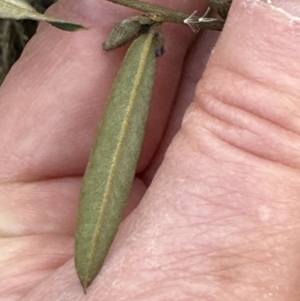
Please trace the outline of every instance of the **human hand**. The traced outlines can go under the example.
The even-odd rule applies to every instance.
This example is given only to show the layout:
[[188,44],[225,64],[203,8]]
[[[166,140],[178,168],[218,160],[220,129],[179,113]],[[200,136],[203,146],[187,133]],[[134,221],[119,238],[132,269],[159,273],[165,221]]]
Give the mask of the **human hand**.
[[[203,78],[198,84],[194,101],[185,114],[182,126],[165,154],[166,149],[179,126],[185,110],[193,96],[196,85],[217,34],[210,32],[202,34],[188,57],[184,57],[194,35],[186,27],[177,25],[166,25],[167,54],[158,60],[158,72],[151,110],[137,176],[134,182],[127,210],[129,212],[141,201],[139,205],[122,224],[102,271],[84,295],[75,271],[73,261],[76,218],[81,181],[98,123],[103,113],[108,93],[125,52],[123,48],[107,54],[101,50],[101,44],[114,23],[127,16],[130,11],[105,1],[75,1],[65,0],[54,6],[51,11],[57,16],[69,18],[93,26],[89,31],[67,33],[43,24],[36,36],[32,39],[0,90],[0,248],[0,300],[119,300],[299,300],[299,233],[300,219],[299,189],[300,116],[299,63],[300,26],[281,11],[272,10],[268,4],[254,0],[234,0],[227,24],[213,53]],[[177,1],[157,1],[187,12],[205,11],[205,4],[198,1]],[[283,8],[295,15],[300,15],[300,6],[294,0],[272,0],[273,4]]]

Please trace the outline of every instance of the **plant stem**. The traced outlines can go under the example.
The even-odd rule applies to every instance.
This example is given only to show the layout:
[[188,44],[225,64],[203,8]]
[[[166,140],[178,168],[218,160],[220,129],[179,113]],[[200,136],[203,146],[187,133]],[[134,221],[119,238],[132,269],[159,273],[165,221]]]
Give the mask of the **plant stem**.
[[[138,0],[108,0],[108,1],[138,10],[144,12],[147,16],[155,21],[164,22],[179,23],[183,24],[186,19],[190,17],[190,14],[188,14],[178,11],[160,6],[159,5],[146,2]],[[200,22],[196,25],[200,28],[210,29],[215,30],[222,30],[224,23],[225,22],[221,20],[215,19],[214,21],[206,22]],[[194,16],[195,20],[199,20],[200,17]]]
[[189,14],[187,14],[171,9],[167,8],[154,4],[142,1],[136,0],[108,0],[108,1],[128,7],[147,13],[158,15],[162,17],[164,22],[181,23],[183,23],[184,20],[189,17]]

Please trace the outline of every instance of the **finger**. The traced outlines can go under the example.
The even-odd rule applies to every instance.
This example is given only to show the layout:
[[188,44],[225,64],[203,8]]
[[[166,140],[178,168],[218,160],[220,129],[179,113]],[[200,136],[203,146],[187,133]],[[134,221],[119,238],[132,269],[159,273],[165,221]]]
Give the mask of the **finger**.
[[152,160],[145,170],[139,175],[146,185],[150,184],[164,158],[166,151],[174,137],[180,129],[183,117],[186,110],[193,100],[197,83],[201,78],[206,67],[207,62],[219,37],[220,32],[208,30],[206,30],[199,33],[187,55],[186,56],[185,62],[182,74],[182,77],[178,91],[163,138]]
[[[27,47],[22,57],[12,70],[1,90],[0,133],[1,170],[0,177],[3,181],[31,181],[56,177],[83,175],[94,137],[105,106],[108,93],[125,52],[124,48],[108,54],[100,48],[114,23],[135,13],[133,11],[105,1],[72,1],[66,0],[58,3],[49,13],[89,25],[91,29],[75,33],[67,33],[47,25],[43,25]],[[161,137],[174,97],[180,76],[185,53],[194,35],[186,25],[167,25],[164,30],[168,36],[166,46],[175,45],[162,59],[158,60],[158,73],[145,144],[145,150],[140,163],[140,169],[145,166],[152,155]],[[164,1],[160,3],[188,11],[192,11],[195,7],[203,11],[206,3],[193,0],[185,2]]]
[[[90,288],[87,298],[104,300],[129,299],[147,300],[151,299],[206,300],[212,299],[235,300],[298,300],[300,290],[296,284],[299,280],[299,188],[299,134],[299,73],[296,67],[300,57],[298,49],[300,36],[298,20],[282,11],[289,2],[281,2],[278,10],[265,2],[234,1],[227,25],[216,47],[203,79],[199,85],[195,101],[186,114],[181,130],[168,150],[164,161],[141,204],[123,226],[116,243],[106,263],[105,268]],[[73,268],[71,264],[65,266],[32,293],[31,300],[50,300],[68,290],[70,300],[78,297],[78,285],[74,287],[75,277],[68,279],[62,275],[70,275]]]

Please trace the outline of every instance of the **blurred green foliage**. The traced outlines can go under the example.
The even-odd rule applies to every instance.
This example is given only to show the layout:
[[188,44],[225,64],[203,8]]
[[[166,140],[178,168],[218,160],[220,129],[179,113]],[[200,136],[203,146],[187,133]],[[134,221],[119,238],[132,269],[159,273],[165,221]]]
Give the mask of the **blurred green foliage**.
[[[15,20],[0,19],[0,84],[2,83],[11,67],[20,56],[25,46],[28,41],[34,34],[37,28],[38,22],[30,20],[15,21]],[[43,13],[49,6],[53,4],[56,0],[29,0],[28,2],[33,6],[40,12]]]

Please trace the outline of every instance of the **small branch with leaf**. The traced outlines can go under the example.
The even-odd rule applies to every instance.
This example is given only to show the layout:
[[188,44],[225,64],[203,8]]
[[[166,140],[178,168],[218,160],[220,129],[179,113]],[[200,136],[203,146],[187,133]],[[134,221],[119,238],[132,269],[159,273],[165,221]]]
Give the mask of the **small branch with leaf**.
[[27,1],[21,0],[0,0],[0,86],[11,67],[19,57],[24,47],[35,31],[37,26],[36,22],[32,22],[32,20],[41,21],[46,21],[59,28],[66,30],[72,31],[84,28],[82,25],[72,22],[55,18],[41,13],[44,11],[47,6],[56,0],[43,1],[41,0],[31,0]]
[[134,0],[108,0],[111,2],[139,10],[144,14],[126,19],[116,24],[108,38],[103,44],[103,48],[108,51],[124,45],[134,39],[128,50],[120,69],[112,89],[104,117],[99,127],[96,138],[85,174],[80,199],[79,213],[75,244],[75,265],[78,276],[85,293],[88,287],[99,273],[119,227],[124,206],[129,194],[134,177],[144,135],[155,75],[156,59],[165,52],[164,39],[161,33],[161,27],[164,23],[169,22],[188,25],[196,32],[201,28],[222,30],[231,2],[211,0],[210,6],[220,14],[220,19],[201,17],[197,17],[195,13],[190,15],[147,2]]
[[36,11],[34,7],[30,5],[28,1],[22,0],[14,1],[16,0],[0,0],[0,18],[7,19],[16,19],[14,20],[29,19],[39,21],[43,21],[47,22],[60,29],[68,31],[74,31],[85,28],[84,26],[77,23],[71,22],[42,14]]

